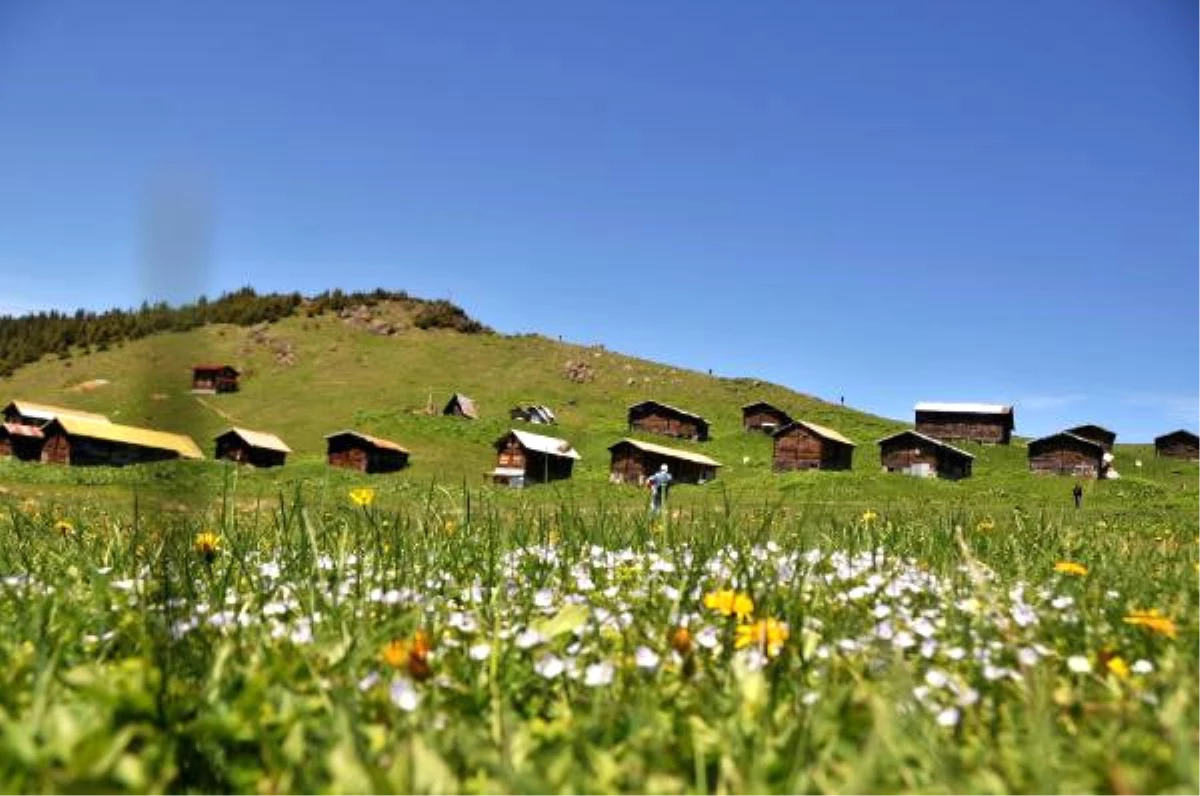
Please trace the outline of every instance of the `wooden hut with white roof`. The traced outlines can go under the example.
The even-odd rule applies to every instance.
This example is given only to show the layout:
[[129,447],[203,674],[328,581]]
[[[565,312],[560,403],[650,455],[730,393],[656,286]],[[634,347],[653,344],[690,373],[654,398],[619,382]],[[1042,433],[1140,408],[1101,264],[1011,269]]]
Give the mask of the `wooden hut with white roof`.
[[915,419],[916,431],[943,441],[967,441],[996,444],[1009,444],[1015,423],[1012,405],[968,403],[921,402],[915,405]]
[[542,483],[571,478],[574,462],[582,458],[569,442],[559,438],[513,429],[493,443],[497,453],[497,466],[488,474],[494,483],[502,483],[514,486],[523,486],[527,483]]
[[215,437],[215,458],[230,460],[259,467],[267,467],[282,466],[291,450],[280,438],[273,434],[234,427]]

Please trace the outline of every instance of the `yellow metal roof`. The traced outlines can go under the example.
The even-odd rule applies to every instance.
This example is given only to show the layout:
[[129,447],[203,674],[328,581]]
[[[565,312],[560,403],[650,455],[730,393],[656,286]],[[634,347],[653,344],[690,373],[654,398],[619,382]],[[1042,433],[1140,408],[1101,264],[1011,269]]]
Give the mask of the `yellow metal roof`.
[[286,453],[292,452],[290,448],[277,436],[269,433],[253,431],[236,427],[233,427],[219,435],[217,439],[229,433],[234,433],[239,436],[253,447],[261,448]]
[[805,420],[793,420],[792,424],[799,425],[807,428],[821,437],[846,444],[855,447],[855,443],[836,431],[813,422]]
[[624,438],[608,447],[610,450],[623,443],[627,443],[641,450],[695,463],[716,467],[722,466],[720,463],[706,456],[688,451],[669,447],[630,438]]
[[200,449],[190,437],[183,435],[111,423],[106,420],[102,422],[59,415],[56,420],[69,435],[122,443],[149,448],[174,451],[184,458],[193,459],[204,459]]
[[15,408],[20,415],[27,417],[48,421],[58,417],[69,417],[97,422],[110,423],[109,419],[105,415],[85,411],[31,402],[22,400],[13,400],[7,407]]

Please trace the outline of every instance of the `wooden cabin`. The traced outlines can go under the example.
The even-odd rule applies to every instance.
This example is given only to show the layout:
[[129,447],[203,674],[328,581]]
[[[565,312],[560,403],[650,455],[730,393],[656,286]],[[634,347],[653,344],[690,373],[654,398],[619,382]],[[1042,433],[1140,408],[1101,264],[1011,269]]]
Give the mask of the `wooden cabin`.
[[199,393],[218,393],[233,392],[238,390],[239,371],[227,364],[202,364],[193,366],[192,392]]
[[232,460],[241,464],[249,464],[256,467],[267,467],[282,466],[291,450],[279,437],[269,433],[252,431],[234,427],[215,437],[215,458]]
[[783,410],[764,401],[753,402],[742,407],[743,421],[743,427],[745,431],[757,431],[769,434],[773,434],[793,422],[789,414]]
[[369,474],[393,472],[400,470],[407,466],[410,452],[396,443],[351,430],[344,430],[326,436],[327,448],[327,463],[332,466],[356,470]]
[[666,464],[674,483],[703,484],[716,478],[720,463],[704,455],[633,439],[625,438],[609,447],[611,453],[610,482],[643,484],[646,478],[657,472],[662,464]]
[[442,410],[442,415],[464,417],[468,419],[478,419],[478,411],[475,402],[468,397],[459,393],[454,393]]
[[1079,478],[1097,479],[1103,477],[1108,464],[1106,457],[1107,452],[1101,443],[1068,431],[1064,431],[1031,441],[1028,446],[1029,471],[1039,474],[1064,475]]
[[0,456],[10,456],[22,461],[40,461],[42,447],[44,442],[44,435],[40,428],[36,426],[5,422],[0,425]]
[[915,405],[915,417],[916,431],[942,441],[967,441],[996,444],[1009,444],[1014,426],[1014,414],[1012,405],[969,403],[954,403],[922,402]]
[[183,435],[111,423],[65,416],[59,416],[40,429],[44,437],[40,458],[41,462],[77,466],[105,465],[120,466],[181,458],[192,459],[204,459],[203,455],[192,439]]
[[851,470],[854,443],[836,431],[811,422],[796,420],[785,425],[773,434],[773,471],[778,472],[813,469],[838,470]]
[[1195,433],[1182,429],[1154,438],[1155,456],[1193,460],[1200,458],[1200,441]]
[[709,437],[709,423],[703,417],[672,406],[655,401],[643,401],[628,408],[628,426],[631,431],[635,429],[650,433],[697,441],[707,441]]
[[515,407],[510,410],[510,419],[523,421],[535,424],[556,424],[556,417],[552,410],[548,407],[543,405],[532,405],[520,405]]
[[1066,429],[1065,433],[1071,434],[1100,444],[1103,448],[1105,452],[1111,452],[1117,436],[1115,432],[1094,424],[1085,424],[1071,428]]
[[494,443],[497,453],[497,466],[489,475],[493,483],[523,486],[527,483],[542,483],[571,478],[574,462],[580,459],[578,452],[566,440],[518,430],[511,430]]
[[879,440],[881,463],[886,472],[897,472],[919,477],[935,477],[953,480],[970,477],[972,473],[973,455],[918,431],[906,430]]
[[66,417],[104,423],[110,422],[106,415],[21,400],[12,400],[3,410],[3,417],[5,422],[37,427],[41,427],[57,417]]

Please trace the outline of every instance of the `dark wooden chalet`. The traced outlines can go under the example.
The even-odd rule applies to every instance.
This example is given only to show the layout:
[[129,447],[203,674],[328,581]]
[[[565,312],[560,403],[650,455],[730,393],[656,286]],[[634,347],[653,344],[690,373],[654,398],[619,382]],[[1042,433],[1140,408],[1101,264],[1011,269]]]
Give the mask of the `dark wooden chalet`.
[[704,455],[637,440],[626,438],[609,447],[611,454],[610,482],[643,484],[647,477],[658,471],[661,465],[666,464],[675,483],[701,484],[714,479],[721,464]]
[[997,444],[1009,444],[1014,426],[1014,414],[1012,405],[965,403],[920,402],[915,407],[915,417],[916,431],[943,441],[961,440]]
[[267,467],[282,466],[291,450],[281,439],[272,434],[241,429],[234,427],[215,437],[215,459],[226,459],[258,467]]
[[19,400],[13,400],[3,408],[3,417],[5,422],[37,427],[41,427],[57,417],[67,417],[105,423],[110,422],[108,418],[101,414]]
[[398,471],[407,466],[410,454],[408,450],[394,442],[351,430],[343,430],[326,436],[327,446],[327,460],[329,465],[356,470],[366,473],[384,473]]
[[1079,437],[1093,441],[1101,445],[1106,452],[1111,452],[1117,436],[1116,433],[1095,424],[1086,424],[1067,429],[1065,433],[1073,434]]
[[192,391],[198,393],[221,393],[238,391],[239,371],[227,364],[201,364],[193,366]]
[[1154,443],[1156,456],[1163,457],[1195,460],[1200,458],[1200,441],[1195,433],[1181,429],[1155,438]]
[[1079,478],[1102,478],[1107,468],[1106,451],[1101,443],[1068,431],[1064,431],[1031,441],[1028,446],[1029,471],[1039,474],[1064,475]]
[[743,420],[743,427],[745,431],[757,431],[772,434],[793,422],[788,413],[764,401],[759,401],[742,406]]
[[203,459],[203,455],[192,439],[184,435],[60,415],[40,429],[45,438],[41,450],[41,462],[83,466],[90,465],[120,466],[180,458]]
[[489,475],[494,483],[503,483],[512,486],[523,486],[527,483],[541,483],[570,478],[572,474],[574,462],[580,459],[578,452],[566,440],[518,430],[511,430],[494,443],[497,453],[497,466]]
[[703,417],[672,406],[655,401],[644,401],[628,408],[628,426],[630,430],[636,429],[651,433],[697,441],[707,441],[709,437],[709,423]]
[[917,431],[907,430],[879,440],[881,463],[886,472],[897,472],[920,477],[936,477],[954,480],[969,477],[972,473],[973,455]]
[[0,456],[10,456],[23,461],[39,461],[45,436],[38,426],[4,422],[0,426]]
[[468,397],[459,393],[454,393],[442,410],[443,415],[464,417],[470,419],[478,419],[478,411],[474,401]]
[[806,421],[794,420],[773,433],[773,468],[775,472],[812,469],[845,470],[851,469],[854,443],[834,430]]

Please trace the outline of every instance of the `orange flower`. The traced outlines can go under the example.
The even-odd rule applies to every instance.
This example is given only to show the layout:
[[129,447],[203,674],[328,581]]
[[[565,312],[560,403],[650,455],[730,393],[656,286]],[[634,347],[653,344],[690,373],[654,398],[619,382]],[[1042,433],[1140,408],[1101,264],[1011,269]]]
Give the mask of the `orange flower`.
[[1152,631],[1172,639],[1176,638],[1177,632],[1176,624],[1170,618],[1162,615],[1158,610],[1154,608],[1142,611],[1133,611],[1124,618],[1124,622],[1131,625],[1146,627]]
[[418,681],[424,681],[432,675],[432,670],[428,660],[432,647],[428,634],[422,630],[417,630],[410,642],[402,639],[394,639],[384,646],[380,654],[380,658],[385,664],[394,668],[406,668],[411,676]]
[[1055,564],[1054,569],[1058,573],[1076,576],[1085,576],[1089,573],[1086,566],[1074,562],[1066,561],[1061,561]]
[[673,649],[680,654],[686,656],[691,652],[693,644],[690,632],[686,627],[676,627],[670,636],[670,644]]

